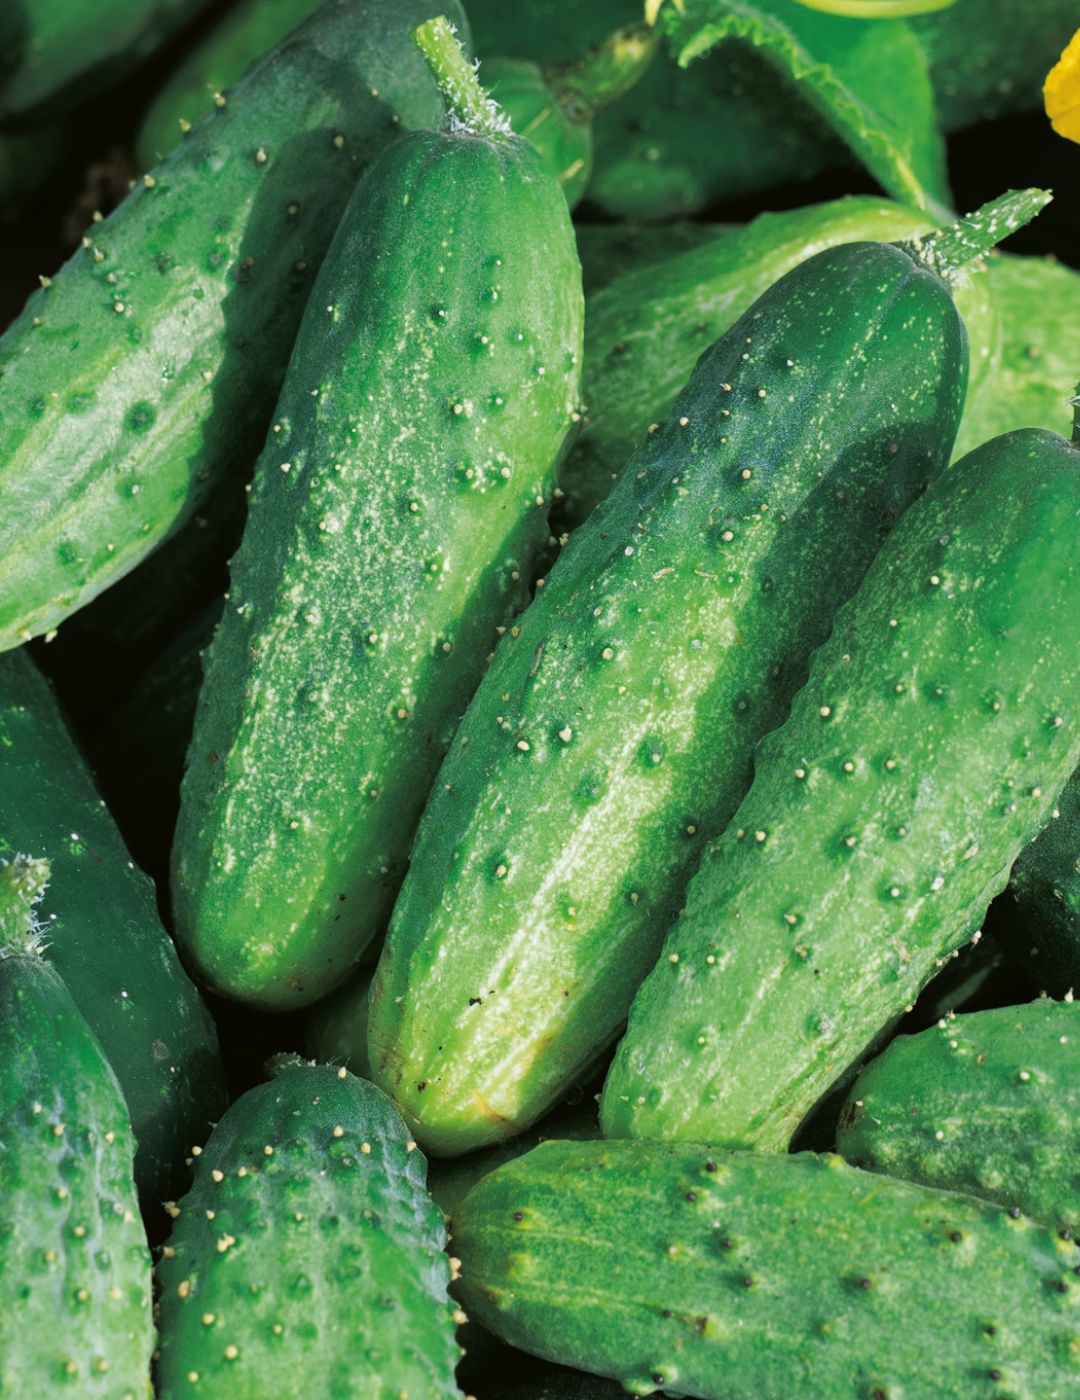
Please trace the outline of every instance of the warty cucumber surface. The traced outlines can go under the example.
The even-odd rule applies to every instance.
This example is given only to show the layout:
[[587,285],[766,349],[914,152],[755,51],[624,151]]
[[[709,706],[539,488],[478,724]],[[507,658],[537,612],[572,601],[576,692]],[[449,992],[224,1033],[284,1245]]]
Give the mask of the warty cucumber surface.
[[437,90],[409,39],[409,28],[441,8],[460,18],[458,0],[330,0],[307,24],[264,60],[106,220],[92,225],[81,250],[35,293],[0,344],[0,651],[52,628],[137,564],[190,515],[223,474],[249,471],[282,378],[315,272],[360,172],[402,128],[433,126],[443,111]]
[[446,1294],[452,1267],[444,1252],[446,1225],[425,1189],[425,1161],[389,1100],[371,1084],[333,1067],[296,1064],[248,1092],[229,1108],[196,1161],[194,1185],[176,1210],[176,1226],[158,1267],[160,1354],[157,1372],[158,1400],[196,1395],[231,1400],[310,1396],[325,1400],[438,1399],[460,1395],[453,1377],[459,1351],[453,1336],[457,1310]]
[[[453,1247],[461,1261],[460,1295],[473,1318],[522,1350],[618,1379],[631,1394],[674,1393],[714,1400],[1022,1400],[1070,1400],[1080,1383],[1076,1327],[1080,1256],[1077,1245],[995,1205],[857,1171],[835,1156],[731,1154],[691,1143],[546,1143],[489,1175],[468,1196],[453,1221]],[[947,1333],[941,1346],[928,1341],[928,1320]]]
[[462,1152],[520,1131],[536,1119],[621,1027],[638,984],[651,968],[705,844],[722,832],[750,781],[751,755],[757,739],[781,721],[838,604],[854,591],[887,530],[947,462],[964,394],[966,347],[964,329],[944,282],[896,245],[859,243],[822,252],[781,279],[705,354],[671,413],[635,456],[611,498],[579,529],[524,616],[503,641],[462,723],[432,792],[372,989],[369,1040],[373,1077],[399,1102],[420,1142],[437,1154]]
[[154,1335],[151,1308],[151,1259],[131,1173],[135,1146],[125,1102],[115,1075],[57,971],[41,956],[42,931],[33,918],[34,906],[48,877],[48,861],[20,858],[0,863],[0,1178],[5,1196],[0,1227],[0,1394],[13,1400],[43,1400],[58,1395],[117,1400],[147,1400]]
[[135,1174],[147,1209],[159,1213],[161,1200],[175,1187],[187,1150],[205,1135],[206,1125],[225,1105],[225,1087],[214,1024],[161,922],[152,883],[133,863],[49,687],[25,651],[0,656],[0,856],[9,859],[20,852],[49,857],[52,871],[46,915],[48,921],[47,960],[62,976],[75,1003],[97,1037],[123,1089],[138,1143]]
[[476,130],[457,121],[451,130],[406,136],[387,152],[360,184],[319,278],[257,473],[244,540],[234,561],[228,609],[208,653],[174,849],[174,901],[181,944],[208,984],[225,995],[271,1008],[311,1003],[343,980],[388,916],[429,786],[502,624],[526,590],[531,559],[548,534],[546,519],[558,456],[576,411],[582,328],[580,271],[565,199],[530,144],[506,130]]
[[604,1089],[601,1122],[608,1136],[664,1136],[782,1150],[811,1106],[891,1021],[903,1013],[943,960],[972,937],[1018,854],[1044,823],[1080,752],[1080,448],[1053,433],[1031,428],[991,440],[945,472],[888,539],[856,596],[840,612],[788,717],[756,750],[754,782],[722,838],[707,851],[658,963],[639,991]]
[[1041,999],[1031,1003],[950,1016],[915,1036],[899,1036],[858,1075],[840,1118],[836,1150],[856,1166],[936,1187],[963,1192],[1019,1209],[1053,1229],[1078,1234],[1080,1224],[1080,1004]]

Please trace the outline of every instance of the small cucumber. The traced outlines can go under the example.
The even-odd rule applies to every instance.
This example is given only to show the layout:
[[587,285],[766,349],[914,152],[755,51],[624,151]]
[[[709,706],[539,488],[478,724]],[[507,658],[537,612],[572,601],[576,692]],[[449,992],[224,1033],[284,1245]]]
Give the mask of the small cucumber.
[[[458,731],[429,801],[372,990],[369,1041],[374,1079],[397,1099],[420,1142],[437,1154],[461,1152],[522,1131],[620,1029],[640,981],[652,966],[706,843],[722,832],[749,784],[753,745],[782,719],[838,604],[854,592],[888,529],[948,461],[964,391],[966,353],[964,329],[945,283],[912,252],[890,244],[856,243],[826,250],[780,279],[706,354],[668,418],[639,451],[608,502],[579,529],[526,613],[503,642]],[[994,207],[973,218],[974,242],[1001,234]]]
[[[628,273],[588,298],[582,390],[586,413],[583,429],[572,447],[559,482],[567,498],[559,517],[560,525],[574,527],[606,496],[651,425],[666,416],[700,355],[774,282],[804,260],[830,246],[858,240],[893,241],[929,231],[928,219],[891,201],[859,195],[781,213],[763,213],[746,225]],[[971,268],[956,280],[955,296],[969,336],[971,367],[970,398],[986,381],[992,384],[997,326],[985,274]]]
[[0,657],[0,855],[9,858],[20,851],[49,854],[52,869],[47,960],[57,969],[102,1047],[124,1091],[138,1143],[135,1172],[147,1211],[156,1210],[178,1181],[187,1149],[205,1135],[206,1125],[225,1105],[224,1083],[213,1022],[181,964],[158,915],[153,885],[134,865],[48,687],[24,651]]
[[131,569],[186,519],[224,476],[246,477],[271,411],[312,281],[358,175],[402,127],[432,126],[443,111],[438,91],[408,39],[409,29],[439,8],[439,0],[329,0],[312,19],[258,65],[162,166],[151,173],[107,220],[93,226],[80,251],[33,295],[0,344],[0,651],[48,631]]
[[942,961],[971,938],[1021,849],[1041,827],[1080,754],[1080,559],[1074,546],[1080,505],[1080,444],[1034,428],[1015,432],[981,446],[945,473],[891,534],[855,598],[840,611],[786,722],[758,746],[753,784],[722,838],[707,851],[657,965],[639,991],[604,1090],[601,1123],[609,1136],[664,1136],[781,1150],[813,1104],[914,999]]
[[232,1104],[197,1159],[193,1187],[175,1210],[176,1224],[157,1271],[160,1288],[158,1400],[198,1396],[226,1400],[265,1400],[269,1397],[411,1397],[428,1400],[460,1395],[454,1382],[456,1310],[446,1294],[451,1270],[444,1252],[446,1228],[425,1187],[425,1163],[392,1105],[375,1087],[341,1069],[293,1064]]
[[1023,962],[1035,986],[1059,994],[1080,990],[1080,773],[1075,773],[1061,794],[1049,824],[1021,854],[1011,872],[1010,891],[1020,916],[1018,923],[1009,925],[1007,932],[1009,950]]
[[[546,1358],[617,1379],[634,1395],[664,1391],[714,1400],[993,1400],[1006,1395],[1068,1400],[1080,1384],[1075,1322],[1080,1248],[992,1204],[864,1173],[832,1157],[724,1153],[699,1145],[624,1141],[603,1143],[547,1142],[488,1176],[468,1196],[453,1220],[453,1246],[461,1261],[460,1293],[472,1317],[513,1345]],[[943,1344],[927,1347],[928,1318],[948,1325]]]
[[856,1166],[934,1187],[963,1192],[1014,1208],[1056,1230],[1080,1232],[1080,1004],[1042,999],[1024,1006],[1009,1006],[943,1018],[939,1024],[916,1035],[901,1035],[857,1077],[841,1116],[836,1150]]
[[[13,1400],[40,1400],[61,1395],[119,1400],[147,1400],[154,1335],[151,1308],[151,1258],[139,1212],[132,1172],[134,1149],[130,1120],[115,1076],[56,970],[41,956],[43,929],[33,920],[33,908],[48,877],[48,861],[20,858],[0,864],[0,1174],[4,1195],[0,1240],[0,1394]],[[98,917],[108,920],[108,909],[98,907]]]
[[252,493],[247,528],[233,567],[228,610],[209,650],[174,848],[174,902],[181,945],[209,985],[229,997],[279,1009],[309,1004],[341,983],[388,916],[427,792],[497,633],[528,584],[530,560],[548,536],[546,513],[560,450],[576,413],[583,309],[579,267],[566,202],[533,148],[491,111],[472,70],[454,44],[433,59],[459,87],[453,124],[445,131],[407,135],[385,153],[358,188],[315,287]]

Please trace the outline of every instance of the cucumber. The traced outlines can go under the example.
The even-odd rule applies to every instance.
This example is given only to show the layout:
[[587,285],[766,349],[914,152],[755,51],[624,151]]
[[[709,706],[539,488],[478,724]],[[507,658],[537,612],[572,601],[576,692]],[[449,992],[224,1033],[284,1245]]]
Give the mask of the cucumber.
[[[432,792],[372,990],[368,1038],[374,1077],[400,1104],[418,1139],[436,1155],[459,1153],[523,1130],[620,1029],[639,983],[653,965],[703,848],[724,829],[749,783],[753,746],[783,718],[838,604],[855,591],[885,532],[947,462],[964,394],[966,352],[963,326],[945,284],[913,253],[889,244],[857,243],[824,251],[780,280],[707,352],[663,426],[646,440],[609,500],[576,534],[523,618],[503,642],[468,711]],[[1002,231],[990,209],[973,220],[973,245]]]
[[36,120],[71,106],[130,72],[163,45],[199,12],[209,8],[212,0],[6,0],[0,20],[0,122]]
[[[454,1248],[461,1260],[461,1293],[472,1316],[512,1344],[553,1360],[618,1379],[632,1395],[660,1390],[717,1400],[987,1400],[1024,1396],[1066,1400],[1080,1385],[1075,1318],[1080,1248],[995,1205],[861,1172],[836,1157],[729,1154],[698,1145],[626,1142],[545,1144],[488,1176],[470,1193],[454,1220]],[[927,1319],[948,1327],[943,1345],[928,1347]]]
[[41,955],[41,928],[33,920],[33,908],[48,877],[48,861],[20,858],[0,864],[0,1175],[4,1188],[4,1219],[0,1227],[0,1394],[18,1400],[67,1394],[111,1400],[143,1400],[150,1394],[149,1371],[154,1338],[151,1305],[151,1261],[132,1176],[134,1143],[121,1089],[98,1044],[57,972]]
[[265,1400],[269,1396],[396,1397],[436,1400],[461,1394],[454,1383],[456,1310],[446,1295],[450,1272],[443,1219],[425,1190],[425,1162],[389,1101],[370,1084],[338,1069],[295,1064],[232,1104],[196,1161],[194,1184],[177,1209],[174,1231],[157,1270],[160,1289],[158,1400],[197,1395],[225,1400]]
[[174,847],[174,903],[181,946],[207,983],[224,995],[273,1009],[308,1005],[344,980],[388,915],[427,792],[497,632],[526,587],[531,556],[548,537],[546,514],[557,460],[577,405],[582,313],[580,274],[566,202],[533,148],[493,116],[468,64],[462,60],[457,116],[448,131],[412,134],[389,149],[358,188],[315,288],[252,492],[248,525],[232,571],[229,608],[209,650]]
[[214,96],[238,83],[252,63],[263,57],[320,6],[321,0],[242,0],[232,5],[182,60],[158,91],[142,119],[135,141],[135,158],[140,169],[149,169],[168,156],[193,125],[214,110]]
[[[581,522],[608,492],[651,425],[664,419],[702,352],[777,279],[823,248],[861,239],[895,240],[928,231],[927,218],[888,200],[859,195],[787,212],[762,214],[743,227],[629,273],[588,298],[582,387],[587,416],[559,481],[567,499],[559,523],[570,528]],[[996,389],[994,373],[997,326],[986,275],[974,270],[965,274],[956,287],[957,303],[967,328],[971,350],[971,396],[985,383]]]
[[1035,985],[1059,995],[1080,989],[1080,773],[1074,773],[1061,795],[1048,825],[1021,854],[1011,873],[1010,892],[1020,917],[1018,924],[1010,924],[1007,935],[1009,951],[1021,959]]
[[975,1195],[1017,1209],[1051,1228],[1076,1234],[1080,1222],[1080,1005],[1041,999],[1026,1006],[1009,1006],[948,1017],[917,1035],[901,1035],[857,1077],[841,1116],[836,1150],[858,1167],[934,1187]]
[[368,1003],[372,969],[364,970],[330,995],[310,1008],[305,1018],[304,1045],[311,1057],[321,1063],[342,1064],[359,1077],[370,1078],[370,1064],[367,1051]]
[[134,866],[47,685],[24,652],[0,657],[0,856],[10,858],[20,851],[48,854],[52,865],[47,958],[65,981],[75,1003],[97,1037],[123,1089],[138,1143],[134,1171],[147,1212],[155,1211],[183,1176],[183,1156],[225,1104],[224,1085],[214,1025],[161,923],[151,882]]
[[86,239],[86,244],[29,302],[0,340],[0,497],[0,650],[48,631],[137,564],[190,515],[224,475],[248,472],[270,414],[312,280],[358,174],[401,127],[432,125],[442,109],[437,90],[408,41],[409,28],[439,8],[435,0],[328,0],[317,15],[256,67],[230,97]]
[[1044,430],[1019,430],[977,448],[943,475],[888,539],[857,595],[838,615],[785,724],[767,737],[755,755],[753,784],[723,836],[706,853],[659,961],[637,994],[627,1031],[605,1083],[601,1120],[606,1135],[679,1137],[780,1150],[816,1101],[887,1025],[908,1007],[942,961],[971,939],[1020,850],[1042,826],[1080,753],[1080,565],[1074,546],[1080,495],[1079,446]]

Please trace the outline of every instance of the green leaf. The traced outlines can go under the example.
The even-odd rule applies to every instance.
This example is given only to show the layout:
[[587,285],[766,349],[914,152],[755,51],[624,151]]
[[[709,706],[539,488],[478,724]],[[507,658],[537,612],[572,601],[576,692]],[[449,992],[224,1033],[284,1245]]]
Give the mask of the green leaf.
[[669,5],[660,13],[679,64],[684,67],[722,41],[735,40],[750,44],[791,79],[888,193],[941,219],[951,218],[943,139],[937,128],[926,54],[911,28],[904,20],[883,20],[870,24],[809,9],[796,0],[687,0],[683,15]]

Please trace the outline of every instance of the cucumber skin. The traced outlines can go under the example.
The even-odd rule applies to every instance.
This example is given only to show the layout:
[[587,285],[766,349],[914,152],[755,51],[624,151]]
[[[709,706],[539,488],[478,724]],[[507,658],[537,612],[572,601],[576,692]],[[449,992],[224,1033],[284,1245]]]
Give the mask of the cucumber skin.
[[948,470],[889,538],[856,597],[841,610],[786,723],[758,746],[753,785],[722,838],[707,851],[659,961],[638,993],[604,1090],[600,1121],[607,1136],[664,1136],[782,1150],[807,1111],[891,1020],[906,1008],[948,955],[969,940],[1017,855],[1044,822],[1080,751],[1080,568],[1073,545],[1080,504],[1080,458],[1074,445],[1035,428],[994,439]]
[[706,842],[721,833],[750,782],[752,746],[782,719],[839,602],[854,591],[887,529],[947,461],[964,392],[965,332],[944,284],[896,247],[868,242],[825,251],[778,282],[704,357],[670,416],[637,455],[616,492],[575,536],[519,624],[503,642],[458,731],[429,801],[372,989],[368,1040],[374,1077],[397,1101],[424,1147],[439,1155],[465,1151],[524,1129],[620,1029],[640,981],[652,967]]
[[1010,892],[1019,915],[1019,925],[1009,928],[1009,951],[1023,963],[1035,986],[1060,996],[1080,987],[1080,773],[1074,773],[1061,795],[1053,819],[1019,857],[1011,873]]
[[191,19],[210,7],[212,0],[7,0],[0,22],[0,122],[29,120],[35,123],[68,107],[132,70],[161,47]]
[[[583,308],[579,267],[566,202],[526,140],[459,133],[417,133],[395,144],[361,184],[317,283],[264,454],[259,463],[244,540],[234,561],[228,610],[209,649],[174,847],[173,890],[180,944],[207,983],[224,995],[270,1008],[308,1005],[340,984],[388,917],[428,789],[497,634],[528,584],[530,558],[548,537],[546,511],[560,451],[577,408]],[[452,259],[430,231],[454,229]]]
[[1080,1045],[1080,1005],[1042,999],[1024,1006],[1010,1006],[951,1016],[918,1035],[899,1037],[859,1075],[841,1115],[836,1150],[855,1166],[937,1188],[957,1191],[1016,1208],[1054,1230],[1080,1231]]
[[169,1247],[158,1265],[160,1353],[157,1375],[159,1400],[191,1395],[190,1371],[199,1373],[198,1394],[229,1400],[265,1400],[270,1395],[338,1397],[414,1395],[429,1400],[460,1395],[453,1378],[458,1351],[454,1338],[454,1306],[446,1296],[451,1267],[443,1251],[446,1229],[425,1188],[425,1163],[391,1104],[373,1085],[330,1067],[298,1066],[249,1091],[230,1107],[197,1160],[193,1186],[181,1203]]
[[51,629],[133,567],[191,514],[221,476],[249,470],[282,378],[312,280],[359,172],[402,126],[432,125],[442,112],[441,99],[408,35],[413,25],[447,7],[431,0],[329,0],[320,13],[255,69],[216,112],[103,223],[92,226],[92,239],[36,294],[0,340],[0,487],[6,508],[0,523],[0,650]]
[[242,78],[250,65],[265,55],[320,6],[321,0],[243,0],[232,6],[173,71],[157,93],[143,117],[136,137],[135,154],[139,168],[148,169],[170,154],[182,138],[184,123],[195,124],[213,110],[215,92],[224,92]]
[[[836,1157],[729,1154],[689,1143],[546,1143],[492,1174],[472,1190],[454,1220],[454,1247],[461,1260],[461,1294],[471,1315],[515,1347],[618,1379],[634,1395],[661,1389],[717,1400],[863,1400],[901,1394],[905,1400],[997,1400],[993,1371],[999,1368],[1009,1395],[1065,1399],[1075,1393],[1080,1363],[1074,1346],[1077,1246],[993,1205],[859,1172]],[[949,1318],[948,1344],[927,1354],[926,1319]]]
[[0,855],[9,858],[19,851],[48,856],[53,866],[47,905],[50,917],[47,959],[57,969],[103,1049],[124,1091],[139,1145],[134,1170],[147,1211],[157,1212],[180,1178],[185,1154],[225,1104],[225,1089],[214,1024],[162,926],[152,884],[133,864],[47,685],[24,652],[0,657],[0,788],[5,796],[0,821]]
[[35,954],[0,956],[0,1176],[4,1189],[4,1217],[0,1225],[0,1393],[15,1400],[70,1393],[107,1400],[147,1400],[154,1335],[151,1307],[151,1260],[132,1176],[134,1141],[120,1086],[56,970]]
[[[740,228],[622,276],[587,299],[583,386],[586,417],[559,481],[567,498],[559,522],[570,528],[580,523],[607,494],[651,425],[666,416],[701,353],[769,286],[801,262],[828,247],[857,240],[891,241],[929,231],[932,222],[892,201],[857,195],[781,213],[765,213]],[[998,328],[985,272],[972,270],[963,274],[954,292],[969,336],[971,363],[969,401],[986,382],[993,397]]]

